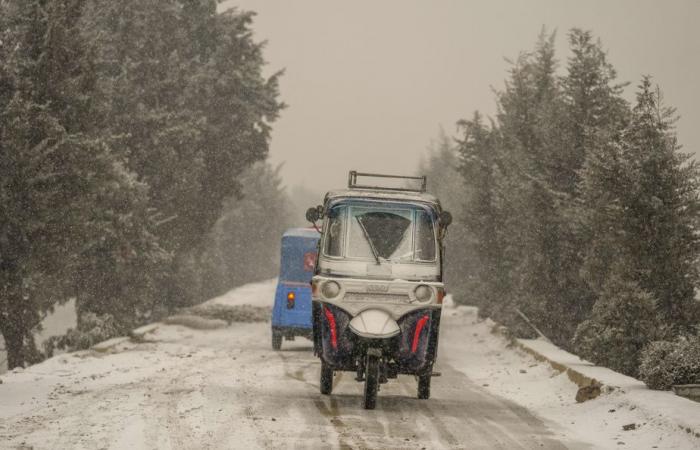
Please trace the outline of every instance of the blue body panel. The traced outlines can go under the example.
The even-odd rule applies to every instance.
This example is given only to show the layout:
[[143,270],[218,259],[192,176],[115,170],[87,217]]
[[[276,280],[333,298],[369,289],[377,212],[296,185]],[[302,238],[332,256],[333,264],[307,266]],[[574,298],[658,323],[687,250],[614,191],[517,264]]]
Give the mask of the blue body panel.
[[[279,281],[277,288],[272,318],[272,327],[304,328],[312,329],[311,296],[311,290],[309,286],[290,285]],[[289,292],[295,292],[295,297],[294,308],[290,309],[287,308],[287,296]]]
[[[275,301],[272,313],[272,328],[312,329],[311,289],[310,283],[314,268],[317,252],[317,245],[320,235],[315,230],[305,229],[290,229],[282,236],[280,275],[275,296]],[[293,292],[295,297],[293,307],[289,309],[287,297],[290,292]]]

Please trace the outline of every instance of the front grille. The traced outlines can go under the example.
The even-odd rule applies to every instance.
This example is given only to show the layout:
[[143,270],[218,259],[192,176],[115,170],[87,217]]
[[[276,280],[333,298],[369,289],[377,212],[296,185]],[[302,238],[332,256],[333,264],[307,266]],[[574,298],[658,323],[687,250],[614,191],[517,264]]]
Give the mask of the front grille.
[[347,292],[342,300],[352,302],[382,302],[400,304],[410,303],[410,299],[407,295],[395,294],[387,294],[365,293]]

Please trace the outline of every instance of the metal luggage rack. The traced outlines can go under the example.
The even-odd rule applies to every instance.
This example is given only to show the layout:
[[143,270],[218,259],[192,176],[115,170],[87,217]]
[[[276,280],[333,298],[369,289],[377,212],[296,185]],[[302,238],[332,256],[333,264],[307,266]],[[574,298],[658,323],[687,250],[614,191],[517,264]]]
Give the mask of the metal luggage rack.
[[[354,171],[349,171],[348,188],[353,189],[372,189],[393,191],[414,192],[426,192],[427,186],[427,180],[426,176],[411,176],[389,175],[383,174],[363,173],[352,170]],[[364,184],[358,184],[358,177],[380,178],[397,179],[420,181],[420,188],[400,187],[389,187]]]

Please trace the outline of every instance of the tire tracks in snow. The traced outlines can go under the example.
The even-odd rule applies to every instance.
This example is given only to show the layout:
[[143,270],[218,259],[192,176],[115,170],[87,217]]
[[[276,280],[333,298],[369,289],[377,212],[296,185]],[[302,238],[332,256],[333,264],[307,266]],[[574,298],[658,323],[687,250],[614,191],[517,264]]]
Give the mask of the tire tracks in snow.
[[[372,411],[362,409],[362,383],[357,383],[350,378],[341,383],[342,372],[334,378],[334,393],[329,396],[320,395],[318,383],[309,379],[318,379],[321,364],[307,361],[308,355],[304,355],[278,352],[287,378],[305,385],[304,389],[312,388],[313,402],[317,411],[333,428],[337,436],[337,445],[343,448],[420,448],[424,447],[463,448],[467,442],[470,446],[509,449],[549,448],[560,449],[565,447],[555,439],[539,419],[517,405],[489,394],[462,374],[446,364],[441,364],[442,377],[433,379],[433,397],[428,400],[416,399],[417,386],[414,377],[402,376],[381,386],[376,409]],[[317,423],[317,419],[305,418],[309,424]]]
[[[279,357],[283,364],[286,377],[304,384],[311,389],[314,394],[319,396],[313,402],[316,409],[316,413],[320,414],[320,417],[327,420],[327,424],[333,429],[337,437],[337,446],[344,449],[349,448],[370,448],[364,440],[357,434],[353,435],[351,430],[340,417],[337,399],[332,396],[323,396],[320,392],[320,387],[318,382],[312,382],[307,378],[312,375],[316,375],[316,379],[320,379],[320,364],[314,356],[313,360],[302,363],[298,358],[292,358],[282,351],[278,351],[274,353]],[[343,377],[343,373],[339,372],[334,377],[333,383],[336,387]],[[305,415],[305,419],[308,425],[314,426],[318,420],[308,420],[314,415]]]

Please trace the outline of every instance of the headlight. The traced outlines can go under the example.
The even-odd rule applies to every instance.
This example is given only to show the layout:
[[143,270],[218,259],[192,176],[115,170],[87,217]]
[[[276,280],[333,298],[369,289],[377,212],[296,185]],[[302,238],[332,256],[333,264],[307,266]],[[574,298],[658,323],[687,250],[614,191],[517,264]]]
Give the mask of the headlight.
[[431,288],[425,285],[419,285],[414,292],[415,298],[420,302],[425,302],[429,301],[432,297],[433,293]]
[[322,285],[321,290],[322,295],[327,299],[331,299],[339,295],[340,291],[340,286],[337,282],[333,281],[327,281]]

